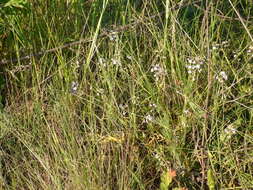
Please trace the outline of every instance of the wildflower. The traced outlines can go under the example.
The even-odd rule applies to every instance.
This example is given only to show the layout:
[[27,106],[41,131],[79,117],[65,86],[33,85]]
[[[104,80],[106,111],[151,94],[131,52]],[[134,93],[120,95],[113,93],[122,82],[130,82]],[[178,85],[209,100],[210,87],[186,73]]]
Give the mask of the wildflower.
[[236,125],[239,123],[237,121],[235,122],[234,123],[229,125],[221,132],[220,137],[220,141],[224,143],[230,142],[229,141],[232,137],[233,135],[237,133]]
[[70,88],[71,93],[75,94],[76,93],[78,89],[79,83],[75,81],[74,80],[71,84],[71,90]]
[[235,51],[233,51],[233,57],[236,58],[239,56],[239,52]]
[[128,105],[126,104],[119,104],[119,107],[124,117],[127,113],[127,111]]
[[229,46],[229,41],[223,41],[220,43],[216,43],[212,45],[211,51],[213,51],[221,49]]
[[218,48],[218,46],[217,45],[213,45],[212,48],[212,50],[217,50]]
[[225,81],[226,79],[227,81],[228,77],[224,71],[220,72],[220,74]]
[[197,62],[193,59],[195,58],[191,59],[193,58],[187,58],[188,63],[191,64],[195,64]]
[[113,65],[116,65],[121,66],[121,63],[119,59],[113,59],[111,60]]
[[249,47],[247,51],[248,54],[252,54],[253,52],[253,45],[249,46]]
[[237,130],[231,125],[230,125],[223,131],[228,135],[236,134]]
[[186,109],[187,110],[185,110],[182,112],[187,115],[191,112],[190,111]]
[[250,57],[248,58],[252,58],[253,56],[253,45],[252,45],[248,48],[247,53]]
[[118,36],[116,32],[111,32],[109,36],[110,41],[116,41],[116,40]]
[[145,116],[145,120],[144,121],[145,123],[149,123],[153,121],[154,119],[154,117],[149,114]]
[[157,108],[157,105],[153,103],[151,103],[150,102],[149,107],[153,108]]
[[133,60],[133,57],[129,55],[127,55],[126,58],[130,60]]
[[158,81],[160,78],[161,77],[165,74],[165,72],[163,68],[158,64],[154,65],[151,69],[151,71],[154,75],[156,81]]
[[77,69],[80,68],[81,63],[80,62],[78,59],[76,62],[76,64],[75,64]]
[[223,71],[221,71],[216,77],[217,80],[222,83],[227,80],[228,80],[228,78],[227,74]]
[[173,178],[177,176],[176,171],[171,169],[169,171],[168,169],[168,174]]
[[187,58],[188,65],[185,66],[187,70],[188,74],[193,74],[191,73],[199,72],[199,74],[202,70],[202,68],[201,68],[204,63],[204,60],[200,59],[202,58],[196,57],[194,58]]
[[227,40],[225,42],[224,40],[221,44],[223,45],[223,48],[225,46],[226,48],[229,44],[229,41]]

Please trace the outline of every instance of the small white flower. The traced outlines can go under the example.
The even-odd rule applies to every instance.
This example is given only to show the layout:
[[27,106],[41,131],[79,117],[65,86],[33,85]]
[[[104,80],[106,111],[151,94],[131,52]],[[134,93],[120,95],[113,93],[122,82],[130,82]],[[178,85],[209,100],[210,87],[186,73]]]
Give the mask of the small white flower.
[[81,63],[79,62],[81,61],[77,60],[76,65],[77,68],[80,68]]
[[195,57],[193,58],[187,58],[188,65],[185,66],[187,70],[188,74],[192,74],[196,72],[199,72],[199,74],[202,70],[201,66],[205,63],[204,62],[200,57]]
[[227,81],[228,77],[224,71],[220,72],[220,74],[225,81],[226,79]]
[[124,117],[127,113],[128,104],[127,106],[127,104],[119,104],[120,111],[121,111],[123,115]]
[[149,123],[153,121],[154,119],[154,117],[149,114],[145,116],[145,120],[144,121],[145,123]]
[[190,113],[190,112],[191,111],[187,110],[182,111],[185,113],[183,114],[187,114],[186,115]]
[[198,64],[196,65],[195,65],[194,69],[199,70],[200,69],[200,65]]
[[218,75],[217,74],[215,78],[218,80],[218,81],[222,83],[227,80],[228,80],[228,78],[227,74],[223,71],[221,71]]
[[121,66],[121,63],[119,59],[113,59],[111,60],[113,65],[116,65]]
[[110,41],[116,41],[116,40],[118,36],[116,32],[112,32],[109,36]]
[[222,41],[221,45],[224,47],[228,47],[229,45],[229,41],[227,39],[226,41]]
[[133,60],[132,56],[128,55],[125,57],[130,60]]
[[151,69],[151,73],[152,72],[154,76],[156,81],[158,81],[160,78],[161,77],[166,74],[165,73],[165,72],[163,68],[158,64],[154,65]]
[[192,65],[186,65],[186,68],[190,70],[194,68],[193,67]]
[[150,102],[149,107],[153,108],[157,108],[157,105],[153,103],[151,103]]
[[231,125],[229,125],[224,131],[225,133],[229,135],[236,134],[237,130]]
[[191,64],[195,64],[195,60],[191,58],[187,58],[188,63]]
[[204,64],[204,61],[200,60],[202,61],[199,61],[199,64],[202,65]]
[[233,52],[233,56],[234,58],[238,57],[238,52],[234,51]]
[[251,56],[249,57],[250,59],[253,58],[253,45],[252,45],[248,48],[247,52],[248,56]]
[[212,48],[212,50],[217,50],[218,48],[219,47],[214,45]]
[[70,89],[72,94],[73,92],[75,94],[76,93],[78,89],[79,83],[75,81],[74,80],[71,84],[71,89]]
[[248,55],[249,54],[253,53],[253,46],[249,46],[248,50],[247,51]]
[[216,43],[212,45],[211,51],[213,51],[221,49],[229,46],[229,41],[223,41],[220,43]]

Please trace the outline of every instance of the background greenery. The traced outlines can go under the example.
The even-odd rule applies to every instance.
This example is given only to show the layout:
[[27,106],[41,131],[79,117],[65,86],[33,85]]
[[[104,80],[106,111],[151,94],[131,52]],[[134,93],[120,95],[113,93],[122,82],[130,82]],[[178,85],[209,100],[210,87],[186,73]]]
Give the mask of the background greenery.
[[[1,189],[85,189],[89,190],[122,189],[209,189],[253,189],[253,119],[252,102],[253,40],[252,35],[253,5],[251,0],[216,1],[152,0],[39,0],[35,1],[15,0],[6,0],[0,2],[0,92],[0,183]],[[83,41],[63,49],[63,45],[75,41]],[[39,56],[30,56],[28,60],[21,58],[39,52]]]

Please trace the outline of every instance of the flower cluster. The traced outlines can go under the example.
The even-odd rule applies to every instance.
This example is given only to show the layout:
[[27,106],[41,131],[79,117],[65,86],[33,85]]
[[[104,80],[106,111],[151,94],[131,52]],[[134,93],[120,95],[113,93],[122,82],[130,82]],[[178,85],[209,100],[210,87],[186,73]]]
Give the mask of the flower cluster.
[[150,103],[149,106],[149,111],[144,118],[143,124],[144,123],[148,123],[146,124],[151,123],[155,121],[155,114],[157,107],[158,106],[154,103]]
[[221,131],[220,137],[220,141],[224,143],[228,143],[229,141],[232,137],[234,135],[238,132],[237,129],[232,125],[234,124],[232,124],[228,125],[223,131]]
[[106,58],[99,57],[98,60],[98,65],[102,66],[100,67],[105,67],[109,64],[107,63],[111,63],[113,65],[118,66],[122,66],[122,64],[120,60],[120,59],[113,58],[109,60],[104,59]]
[[157,105],[153,103],[150,103],[149,106],[151,108],[155,108],[153,109],[157,108]]
[[121,66],[122,65],[120,60],[118,59],[112,58],[114,59],[111,59],[113,65],[117,66]]
[[223,71],[222,71],[218,74],[217,74],[215,78],[221,83],[222,83],[227,80],[228,80],[228,78],[227,74]]
[[194,57],[196,58],[187,58],[188,65],[186,65],[187,70],[188,74],[190,74],[198,72],[200,73],[202,71],[202,67],[204,64],[204,60],[199,57]]
[[155,118],[153,116],[149,114],[147,115],[146,115],[144,119],[144,123],[148,123],[153,122]]
[[228,127],[224,129],[224,131],[227,135],[231,135],[236,134],[237,130],[231,125],[228,126]]
[[158,81],[161,77],[165,75],[165,70],[158,64],[154,64],[156,65],[152,66],[151,71],[151,73],[153,73],[155,80]]
[[211,51],[213,51],[221,49],[229,46],[229,41],[224,41],[220,43],[216,43],[212,45]]

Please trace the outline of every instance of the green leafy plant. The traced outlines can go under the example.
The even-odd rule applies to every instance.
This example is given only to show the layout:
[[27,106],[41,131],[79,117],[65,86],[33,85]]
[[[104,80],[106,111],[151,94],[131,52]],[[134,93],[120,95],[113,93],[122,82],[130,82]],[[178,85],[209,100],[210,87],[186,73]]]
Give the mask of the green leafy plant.
[[167,190],[170,185],[171,184],[174,177],[176,177],[176,171],[172,170],[168,170],[170,171],[164,171],[161,176],[160,190]]

